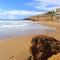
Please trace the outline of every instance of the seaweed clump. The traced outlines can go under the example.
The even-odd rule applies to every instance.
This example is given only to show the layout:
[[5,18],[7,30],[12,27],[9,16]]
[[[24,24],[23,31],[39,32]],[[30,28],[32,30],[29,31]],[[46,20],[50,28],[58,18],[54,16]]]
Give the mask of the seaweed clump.
[[37,35],[39,36],[34,36],[31,41],[31,45],[30,50],[31,55],[30,58],[29,56],[30,60],[48,60],[49,56],[50,58],[51,56],[56,54],[60,52],[60,41],[55,39],[55,38],[49,36],[41,35]]

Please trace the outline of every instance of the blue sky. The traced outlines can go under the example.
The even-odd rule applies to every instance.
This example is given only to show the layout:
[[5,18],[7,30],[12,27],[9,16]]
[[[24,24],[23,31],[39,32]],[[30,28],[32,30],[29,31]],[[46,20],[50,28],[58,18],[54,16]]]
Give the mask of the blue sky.
[[60,7],[60,0],[0,0],[0,19],[20,19],[34,15],[40,14],[50,10],[53,10]]

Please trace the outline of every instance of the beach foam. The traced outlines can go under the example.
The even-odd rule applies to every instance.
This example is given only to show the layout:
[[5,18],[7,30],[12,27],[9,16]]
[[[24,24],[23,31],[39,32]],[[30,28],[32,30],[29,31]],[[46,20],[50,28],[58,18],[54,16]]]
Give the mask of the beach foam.
[[52,31],[53,28],[39,24],[35,22],[30,21],[26,21],[22,20],[24,21],[20,20],[22,21],[0,21],[0,38],[3,37],[11,36],[18,35],[22,35],[35,34],[39,34]]

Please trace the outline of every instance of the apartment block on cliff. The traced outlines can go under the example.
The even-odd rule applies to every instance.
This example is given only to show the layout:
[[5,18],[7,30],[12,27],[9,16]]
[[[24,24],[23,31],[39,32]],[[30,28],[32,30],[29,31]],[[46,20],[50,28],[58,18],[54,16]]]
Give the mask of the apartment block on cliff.
[[56,18],[59,22],[60,20],[60,8],[56,9]]

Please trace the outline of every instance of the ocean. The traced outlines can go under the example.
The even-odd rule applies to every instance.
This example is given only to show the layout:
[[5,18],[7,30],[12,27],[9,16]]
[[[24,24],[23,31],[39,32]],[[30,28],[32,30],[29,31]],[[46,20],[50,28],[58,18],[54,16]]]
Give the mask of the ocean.
[[35,34],[35,35],[39,34],[43,34],[48,32],[52,32],[53,30],[51,27],[45,26],[41,24],[31,21],[26,20],[14,21],[8,21],[4,20],[6,21],[0,21],[0,38],[6,38],[12,36],[16,36],[21,35],[19,36],[28,35]]

